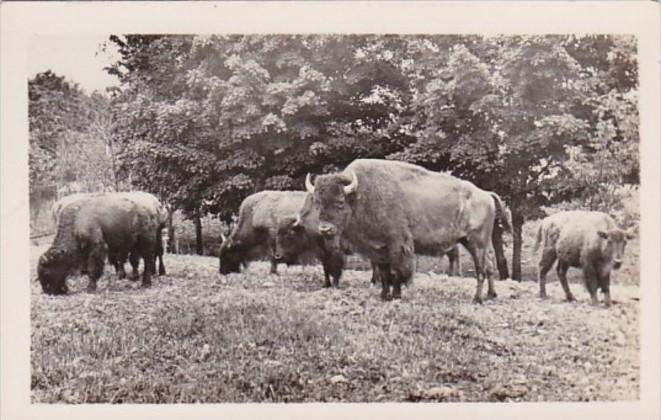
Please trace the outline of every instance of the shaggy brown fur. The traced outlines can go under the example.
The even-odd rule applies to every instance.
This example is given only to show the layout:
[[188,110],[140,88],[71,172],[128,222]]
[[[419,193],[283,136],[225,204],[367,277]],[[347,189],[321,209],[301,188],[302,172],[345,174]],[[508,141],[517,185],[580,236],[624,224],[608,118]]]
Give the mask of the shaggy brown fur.
[[[378,266],[382,282],[382,299],[401,298],[401,285],[410,282],[415,271],[415,254],[434,255],[446,252],[460,242],[470,252],[476,268],[477,286],[474,302],[482,302],[483,278],[488,277],[488,298],[496,297],[492,279],[485,273],[485,257],[495,222],[509,224],[496,218],[505,212],[497,212],[497,205],[503,207],[496,195],[482,190],[471,183],[448,175],[430,171],[418,166],[401,162],[371,159],[357,159],[341,173],[318,176],[312,191],[313,198],[301,212],[303,219],[314,209],[319,210],[320,232],[337,245],[340,237],[347,240],[356,251]],[[354,181],[355,189],[348,191]]]
[[557,213],[546,218],[541,222],[537,232],[534,249],[538,249],[539,245],[543,244],[539,265],[540,298],[546,298],[546,275],[557,259],[557,274],[568,301],[576,300],[569,289],[566,274],[569,267],[582,268],[584,284],[590,295],[593,304],[598,304],[597,289],[601,289],[604,296],[605,306],[611,306],[610,279],[611,270],[620,268],[627,240],[633,238],[633,234],[619,229],[612,218],[605,213],[585,211],[568,211]]
[[[167,219],[167,212],[160,202],[153,194],[140,191],[130,191],[126,192],[88,193],[73,194],[62,198],[55,203],[51,209],[56,226],[61,212],[68,206],[72,204],[79,204],[94,197],[105,196],[121,198],[127,198],[142,207],[159,220],[159,227],[157,231],[157,245],[155,258],[159,260],[159,266],[158,275],[165,275],[166,271],[163,261],[162,230],[165,226]],[[129,256],[122,253],[116,255],[112,252],[109,252],[108,257],[109,263],[114,266],[120,279],[126,277],[124,266]],[[139,277],[138,270],[138,264],[140,257],[139,255],[131,258],[131,263],[133,270],[132,279],[136,279]],[[83,273],[85,273],[85,267],[83,267]],[[155,268],[152,274],[156,274]]]
[[282,252],[276,249],[278,225],[288,225],[292,222],[291,215],[296,213],[301,207],[306,194],[301,191],[262,191],[246,198],[240,206],[238,223],[232,231],[228,239],[222,243],[219,260],[219,271],[223,274],[239,271],[241,265],[264,254],[268,255],[271,261],[271,273],[277,273],[277,263],[282,262],[293,264],[302,256],[311,254],[320,259],[324,268],[325,284],[330,286],[330,277],[337,286],[344,263],[344,256],[340,253],[332,253],[325,250],[318,234],[316,238],[309,238],[305,235],[295,238],[301,241],[295,243]]
[[158,222],[153,215],[130,200],[108,195],[104,195],[67,206],[61,213],[56,237],[52,245],[40,258],[38,265],[38,277],[44,292],[50,294],[67,294],[66,278],[73,272],[75,267],[82,266],[86,267],[89,278],[88,291],[95,291],[98,278],[102,275],[106,255],[110,253],[118,258],[123,258],[130,253],[143,258],[145,266],[142,284],[146,287],[151,285],[151,274],[153,270],[157,226]]

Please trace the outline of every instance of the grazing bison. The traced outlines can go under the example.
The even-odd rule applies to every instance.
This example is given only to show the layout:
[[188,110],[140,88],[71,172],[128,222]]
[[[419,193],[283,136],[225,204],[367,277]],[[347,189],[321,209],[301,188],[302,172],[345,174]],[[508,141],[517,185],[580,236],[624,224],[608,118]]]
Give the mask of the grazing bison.
[[[483,282],[486,274],[485,256],[496,221],[509,230],[510,224],[502,202],[496,194],[479,189],[471,183],[446,174],[429,171],[419,166],[401,162],[372,159],[357,159],[347,166],[343,172],[319,176],[313,186],[309,174],[306,178],[306,189],[310,194],[301,211],[301,218],[305,219],[313,210],[319,212],[319,231],[333,247],[339,246],[339,238],[348,241],[352,248],[369,259],[378,268],[382,286],[381,299],[401,298],[401,285],[410,282],[415,271],[415,254],[434,255],[447,251],[460,242],[471,254],[476,268],[477,286],[474,301],[481,303]],[[488,275],[488,298],[496,297],[492,279]]]
[[263,191],[251,195],[244,200],[240,206],[238,221],[228,238],[221,245],[219,261],[219,270],[221,274],[240,271],[240,266],[255,258],[260,254],[267,254],[271,262],[271,273],[277,273],[277,263],[282,262],[289,264],[295,263],[302,254],[313,253],[322,260],[326,281],[329,282],[329,275],[337,284],[343,265],[343,255],[323,253],[315,245],[313,240],[307,241],[302,248],[297,248],[295,253],[278,254],[276,250],[276,239],[278,226],[292,223],[288,216],[297,212],[301,207],[306,194],[301,191]]
[[621,266],[627,240],[633,238],[633,234],[619,229],[611,217],[604,213],[587,211],[568,211],[554,214],[544,219],[538,229],[534,246],[535,252],[542,243],[543,245],[539,266],[540,298],[546,298],[546,275],[557,259],[557,274],[568,301],[575,301],[567,282],[566,274],[569,267],[582,268],[584,284],[590,295],[593,304],[598,304],[597,291],[599,287],[604,295],[604,302],[607,307],[611,305],[610,286],[610,277],[611,269],[617,269]]
[[[54,204],[51,209],[52,215],[57,227],[60,213],[69,205],[83,202],[92,198],[101,196],[118,197],[129,199],[159,220],[159,228],[157,232],[157,246],[155,258],[159,259],[159,275],[165,275],[166,273],[163,261],[162,229],[164,228],[167,220],[167,212],[156,197],[150,193],[139,191],[131,191],[127,192],[91,193],[79,193],[63,197]],[[125,278],[126,274],[124,269],[124,265],[129,257],[129,255],[115,255],[110,251],[108,257],[109,263],[114,266],[119,278]],[[137,279],[139,276],[138,271],[139,255],[130,260],[133,268],[133,274],[132,279]],[[85,268],[83,267],[83,274],[85,274]],[[151,274],[156,274],[154,265],[154,272]]]
[[67,294],[66,278],[78,267],[85,267],[89,278],[88,291],[96,290],[96,282],[103,272],[106,254],[119,258],[130,253],[135,258],[143,258],[145,267],[142,283],[144,287],[150,286],[153,269],[158,225],[157,219],[142,207],[137,205],[129,199],[110,195],[100,195],[68,205],[60,213],[57,232],[53,244],[39,259],[37,270],[39,280],[45,293],[50,294]]

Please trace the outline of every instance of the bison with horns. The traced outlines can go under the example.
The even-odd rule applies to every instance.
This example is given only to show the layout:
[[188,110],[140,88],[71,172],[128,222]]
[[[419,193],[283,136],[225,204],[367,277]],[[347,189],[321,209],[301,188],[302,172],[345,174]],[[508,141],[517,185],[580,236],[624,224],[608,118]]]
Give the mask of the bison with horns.
[[344,256],[341,252],[337,253],[330,253],[319,247],[316,238],[308,238],[296,252],[284,254],[276,252],[276,239],[278,226],[286,222],[291,214],[295,214],[302,206],[306,193],[301,191],[270,191],[266,190],[250,195],[241,204],[237,223],[230,235],[221,245],[219,260],[219,273],[224,274],[240,271],[240,266],[257,257],[266,253],[271,261],[271,273],[277,273],[277,263],[282,262],[293,265],[302,254],[312,254],[319,258],[323,265],[326,283],[330,284],[330,276],[336,284],[340,276],[344,262]]
[[508,213],[498,194],[482,190],[471,183],[446,174],[429,171],[419,166],[401,162],[372,159],[358,159],[349,164],[343,172],[318,176],[313,186],[308,173],[305,184],[309,194],[301,211],[302,220],[315,211],[319,214],[319,232],[332,247],[339,247],[341,237],[356,251],[369,259],[378,270],[382,286],[381,299],[401,298],[401,284],[409,284],[415,271],[415,254],[434,255],[445,252],[460,243],[468,250],[475,264],[477,286],[474,301],[481,304],[484,278],[488,278],[488,298],[496,297],[493,282],[485,267],[486,252],[495,231],[494,226],[497,222],[505,230],[511,229]]
[[79,267],[89,275],[88,291],[95,291],[97,280],[102,276],[106,255],[114,256],[118,261],[124,261],[130,253],[133,261],[143,258],[144,266],[142,284],[145,288],[151,285],[151,276],[155,269],[155,257],[158,247],[160,217],[148,206],[142,205],[118,193],[110,193],[91,197],[71,203],[63,208],[59,214],[57,233],[51,246],[39,259],[37,273],[43,291],[48,294],[65,294],[69,291],[65,279]]

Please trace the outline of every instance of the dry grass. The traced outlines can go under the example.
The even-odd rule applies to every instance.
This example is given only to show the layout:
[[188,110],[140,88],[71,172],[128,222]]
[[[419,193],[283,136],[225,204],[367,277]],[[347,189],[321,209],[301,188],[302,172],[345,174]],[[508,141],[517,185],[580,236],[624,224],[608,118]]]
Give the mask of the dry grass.
[[[71,279],[72,294],[61,298],[43,295],[37,282],[32,283],[32,402],[90,403],[94,402],[139,403],[278,401],[537,401],[630,400],[639,398],[639,310],[637,278],[624,280],[620,272],[614,280],[613,295],[616,303],[611,309],[590,306],[586,292],[577,284],[571,285],[579,302],[572,304],[562,302],[562,290],[552,274],[548,288],[551,299],[540,302],[536,282],[499,281],[495,284],[500,297],[483,305],[471,304],[475,280],[419,273],[412,288],[404,289],[402,302],[382,303],[377,288],[370,286],[368,271],[346,271],[339,290],[320,289],[322,275],[320,267],[282,267],[280,276],[268,275],[268,264],[254,262],[246,273],[220,277],[216,258],[166,255],[168,276],[155,279],[152,289],[142,290],[137,284],[106,273],[96,294],[85,293],[86,278]],[[44,246],[34,247],[33,265]],[[464,259],[464,271],[472,265]]]

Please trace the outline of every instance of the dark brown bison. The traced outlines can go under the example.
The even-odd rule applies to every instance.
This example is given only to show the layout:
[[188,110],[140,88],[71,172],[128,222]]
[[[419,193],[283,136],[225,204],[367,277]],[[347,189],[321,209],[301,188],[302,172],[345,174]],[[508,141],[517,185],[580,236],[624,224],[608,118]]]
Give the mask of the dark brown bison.
[[[290,260],[306,252],[313,252],[322,263],[324,267],[325,277],[324,287],[331,287],[331,282],[329,277],[333,277],[333,286],[338,287],[345,259],[341,256],[353,254],[350,246],[345,241],[341,244],[342,252],[338,253],[328,246],[324,238],[319,232],[319,224],[318,213],[313,209],[304,220],[300,216],[300,209],[298,213],[279,218],[276,235],[276,260]],[[450,263],[449,274],[456,275],[459,271],[459,252],[457,246],[439,256],[447,255]],[[381,281],[376,265],[372,264],[372,272],[371,283],[376,284]]]
[[299,213],[304,201],[305,193],[303,192],[297,196],[301,198],[296,213],[279,218],[276,233],[276,258],[280,260],[291,260],[302,254],[313,253],[322,263],[325,277],[324,282],[324,287],[331,287],[331,281],[333,286],[338,287],[345,261],[345,255],[351,254],[350,248],[344,244],[339,252],[326,245],[324,237],[318,231],[318,218],[311,215],[304,220],[300,217]]
[[597,289],[601,289],[606,307],[611,306],[610,285],[610,274],[612,269],[617,269],[621,266],[627,240],[633,238],[634,234],[619,229],[612,218],[606,213],[586,211],[568,211],[554,214],[544,219],[538,229],[534,246],[535,251],[543,243],[539,266],[540,298],[546,298],[546,275],[557,259],[557,274],[568,301],[575,301],[567,282],[566,274],[569,267],[582,268],[584,284],[590,295],[593,304],[598,304]]
[[429,171],[421,167],[407,163],[373,159],[358,159],[351,163],[343,172],[318,176],[313,186],[308,173],[306,188],[310,193],[300,214],[303,220],[314,210],[319,212],[319,232],[336,248],[341,238],[349,242],[352,248],[378,266],[382,285],[381,297],[385,300],[401,297],[401,285],[409,283],[415,271],[416,255],[438,255],[461,243],[472,256],[476,268],[477,286],[474,302],[482,302],[483,278],[488,277],[488,299],[496,296],[492,280],[485,271],[485,257],[496,221],[509,230],[510,224],[502,202],[496,194],[479,189],[471,183],[446,174]]
[[65,279],[79,267],[84,267],[89,277],[88,291],[96,291],[96,283],[102,274],[107,253],[120,258],[129,254],[142,258],[145,266],[142,283],[144,287],[150,286],[156,248],[157,230],[159,223],[155,215],[126,198],[109,195],[103,195],[67,205],[60,214],[57,233],[52,245],[39,259],[37,272],[43,291],[48,294],[66,294],[68,290]]
[[[158,274],[162,276],[166,274],[163,258],[164,249],[162,243],[162,230],[165,226],[167,219],[167,212],[160,202],[153,194],[140,191],[129,191],[127,192],[87,193],[73,194],[62,198],[52,205],[51,211],[54,220],[57,227],[60,214],[67,206],[86,201],[92,198],[101,196],[120,197],[126,198],[132,201],[157,217],[159,221],[159,228],[157,232],[157,246],[155,258],[159,260],[159,267]],[[133,269],[132,280],[139,277],[138,271],[139,255],[132,258],[128,255],[116,255],[112,252],[108,252],[108,257],[109,263],[115,268],[119,278],[126,278],[126,273],[123,266],[129,258]],[[85,267],[82,267],[83,274],[85,274]],[[154,272],[151,274],[156,274],[154,263]]]
[[329,277],[333,277],[335,284],[341,275],[344,259],[343,255],[326,253],[317,247],[314,240],[305,243],[302,248],[297,248],[295,253],[277,255],[276,246],[276,240],[278,225],[290,223],[289,216],[296,213],[301,207],[306,193],[301,191],[263,191],[251,195],[242,202],[239,211],[238,221],[230,235],[221,245],[219,260],[219,270],[221,274],[240,271],[240,266],[257,257],[266,254],[271,262],[271,273],[277,273],[277,264],[281,262],[292,264],[296,262],[301,255],[311,253],[321,259],[326,279],[329,283]]

